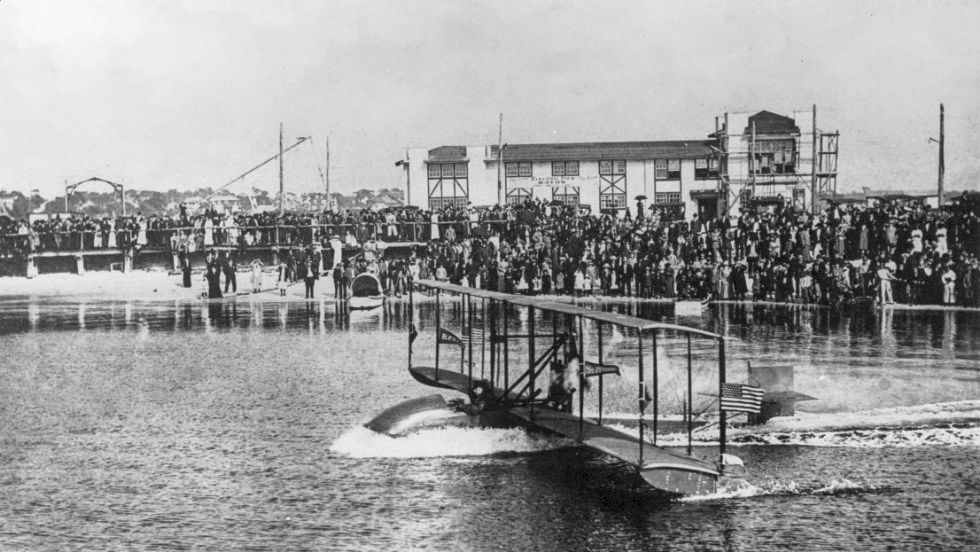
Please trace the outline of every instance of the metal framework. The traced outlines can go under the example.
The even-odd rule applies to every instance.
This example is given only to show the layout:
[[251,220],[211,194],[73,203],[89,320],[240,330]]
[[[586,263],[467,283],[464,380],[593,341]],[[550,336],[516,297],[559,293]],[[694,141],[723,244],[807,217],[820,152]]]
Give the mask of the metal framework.
[[[724,473],[727,415],[718,402],[719,457],[716,464],[690,456],[693,440],[691,342],[692,337],[711,339],[717,347],[719,400],[726,381],[726,337],[709,331],[669,324],[563,303],[472,288],[430,280],[409,283],[410,322],[414,320],[413,289],[429,289],[435,292],[435,367],[412,366],[412,344],[417,334],[413,321],[409,329],[409,372],[422,383],[467,393],[475,405],[479,397],[481,407],[522,420],[528,425],[561,434],[604,452],[633,466],[641,477],[655,487],[680,494],[701,494],[713,491],[717,478]],[[603,425],[603,376],[620,375],[619,366],[606,365],[602,342],[603,328],[610,324],[635,331],[638,356],[637,418],[639,438]],[[656,343],[669,332],[687,340],[687,395],[684,406],[688,438],[686,455],[658,447],[660,378]],[[542,377],[554,362],[578,360],[577,414],[571,395],[557,405],[553,396],[540,397]],[[444,327],[441,312],[441,296],[443,292],[461,296],[459,337]],[[595,322],[599,334],[597,363],[585,360],[583,320]],[[585,417],[583,390],[587,378],[598,378],[598,418]],[[511,377],[509,343],[514,339],[526,341],[526,364]],[[440,367],[441,344],[452,344],[460,346],[459,372]],[[514,310],[527,312],[527,333],[513,333],[508,322]],[[489,377],[483,378],[483,352],[489,344]],[[474,377],[477,356],[480,360],[480,380]],[[543,322],[550,322],[550,328],[537,328],[539,315]],[[479,314],[475,313],[474,299],[479,299]],[[645,417],[652,405],[652,420]],[[645,437],[648,424],[652,426],[649,437]]]
[[119,200],[121,204],[121,212],[122,216],[126,216],[126,207],[124,195],[124,188],[122,184],[117,183],[96,177],[94,177],[72,184],[66,184],[65,189],[65,213],[69,213],[69,203],[70,197],[74,194],[78,187],[89,182],[101,182],[109,185],[113,187],[115,193],[119,194]]
[[817,161],[815,171],[817,197],[828,195],[836,195],[837,191],[838,157],[839,132],[819,133],[817,156]]
[[[737,202],[744,207],[784,200],[799,209],[809,210],[814,214],[818,208],[818,200],[821,195],[836,193],[839,131],[822,132],[816,124],[816,107],[814,104],[812,130],[795,137],[795,172],[762,174],[755,170],[755,156],[759,149],[754,122],[750,132],[747,157],[748,175],[744,178],[732,178],[729,163],[736,154],[731,152],[729,141],[729,117],[727,112],[724,117],[724,126],[718,129],[718,147],[716,152],[720,171],[717,189],[721,211],[725,215],[729,214]],[[788,186],[791,190],[789,197],[767,193],[769,188],[776,185]],[[809,156],[803,156],[804,136],[810,136],[811,151]],[[810,173],[802,173],[798,170],[808,160],[810,164]],[[806,199],[807,187],[811,194],[811,202],[807,206]]]

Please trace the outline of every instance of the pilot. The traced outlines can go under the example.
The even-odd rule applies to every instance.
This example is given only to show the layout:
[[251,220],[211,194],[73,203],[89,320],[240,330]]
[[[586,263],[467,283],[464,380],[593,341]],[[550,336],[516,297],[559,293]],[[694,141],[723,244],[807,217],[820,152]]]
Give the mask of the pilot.
[[566,384],[566,372],[568,364],[555,360],[551,362],[550,381],[547,399],[547,404],[559,411],[566,412],[571,412],[573,400],[574,388],[570,389]]

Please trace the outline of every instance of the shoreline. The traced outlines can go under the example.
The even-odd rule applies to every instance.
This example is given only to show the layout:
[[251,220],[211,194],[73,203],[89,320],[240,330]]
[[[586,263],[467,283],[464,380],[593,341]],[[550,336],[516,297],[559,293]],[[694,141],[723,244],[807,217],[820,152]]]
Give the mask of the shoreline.
[[[135,271],[131,273],[91,271],[81,275],[70,273],[41,274],[33,278],[21,277],[0,277],[0,301],[14,298],[115,299],[148,301],[201,300],[202,281],[201,272],[194,272],[192,287],[186,288],[181,285],[181,277],[159,269],[159,271]],[[285,297],[280,296],[273,284],[276,276],[274,272],[263,272],[263,290],[256,294],[250,292],[250,271],[238,271],[237,276],[239,295],[228,294],[219,300],[227,301],[233,299],[280,301],[306,301],[304,287],[301,281],[290,285]],[[548,294],[534,296],[543,300],[568,303],[625,304],[633,303],[648,304],[671,304],[674,299],[591,295],[576,297],[565,295]],[[903,311],[980,312],[980,308],[956,305],[917,305],[895,304],[884,307],[870,304],[869,310],[882,311]],[[829,305],[748,299],[744,300],[710,300],[707,305],[730,305],[795,307],[810,310],[836,308]],[[329,276],[318,279],[315,300],[337,300],[332,291],[332,282]],[[388,302],[407,302],[407,296],[388,297]],[[416,301],[427,302],[428,296],[416,293]]]

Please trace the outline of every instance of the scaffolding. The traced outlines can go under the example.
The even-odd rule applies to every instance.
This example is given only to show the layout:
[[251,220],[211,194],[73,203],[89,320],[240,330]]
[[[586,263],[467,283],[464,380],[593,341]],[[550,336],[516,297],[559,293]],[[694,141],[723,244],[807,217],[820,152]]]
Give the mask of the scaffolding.
[[[813,123],[810,132],[801,132],[794,136],[794,171],[763,174],[756,168],[756,155],[758,151],[758,140],[754,121],[749,124],[750,130],[745,151],[732,150],[729,113],[725,113],[723,126],[719,127],[717,120],[715,136],[718,141],[715,153],[719,166],[719,176],[717,188],[719,207],[723,216],[729,216],[737,204],[741,208],[777,201],[787,201],[796,208],[816,212],[819,196],[836,193],[838,157],[839,131],[823,132],[816,125],[816,105],[813,109]],[[731,169],[734,162],[748,167],[744,174],[733,175]],[[781,189],[791,191],[790,198],[774,193],[777,186]],[[811,198],[810,205],[806,204],[806,192],[809,187]]]

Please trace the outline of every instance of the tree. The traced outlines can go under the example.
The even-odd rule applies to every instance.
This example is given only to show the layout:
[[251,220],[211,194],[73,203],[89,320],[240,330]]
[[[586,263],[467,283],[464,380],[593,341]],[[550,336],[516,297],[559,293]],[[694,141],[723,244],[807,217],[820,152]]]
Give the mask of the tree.
[[363,204],[368,202],[368,200],[374,198],[375,194],[372,190],[364,189],[360,189],[354,193],[354,198],[355,202]]

